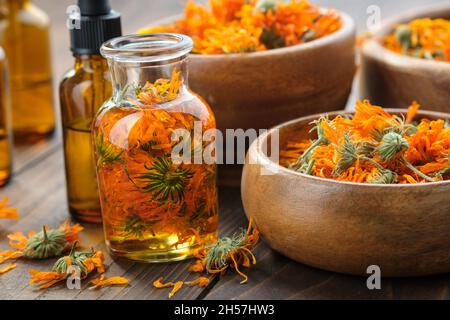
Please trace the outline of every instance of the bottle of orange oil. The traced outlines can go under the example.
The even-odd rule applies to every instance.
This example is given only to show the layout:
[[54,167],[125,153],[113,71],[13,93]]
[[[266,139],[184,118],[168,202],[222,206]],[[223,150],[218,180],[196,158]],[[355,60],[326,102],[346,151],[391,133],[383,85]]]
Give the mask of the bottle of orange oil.
[[50,22],[46,13],[33,4],[30,0],[0,0],[0,44],[6,52],[8,63],[11,96],[12,126],[16,141],[20,143],[27,143],[36,141],[52,133],[55,127],[55,122],[53,104],[52,77],[49,30]]

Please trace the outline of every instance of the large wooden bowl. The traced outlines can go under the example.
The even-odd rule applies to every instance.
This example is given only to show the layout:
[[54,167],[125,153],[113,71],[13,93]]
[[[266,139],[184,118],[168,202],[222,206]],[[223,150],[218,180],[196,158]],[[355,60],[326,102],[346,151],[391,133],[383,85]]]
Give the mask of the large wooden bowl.
[[432,61],[401,55],[384,48],[380,41],[381,37],[392,32],[398,23],[407,23],[417,18],[445,18],[450,19],[450,4],[445,4],[412,11],[386,21],[380,29],[376,32],[372,38],[364,42],[361,52],[361,81],[360,86],[361,96],[370,100],[374,103],[393,108],[401,108],[416,100],[426,108],[430,110],[450,112],[450,63]]
[[[344,109],[350,92],[355,71],[355,23],[351,17],[341,12],[344,26],[335,33],[308,43],[284,48],[252,53],[236,54],[203,55],[193,54],[189,55],[189,84],[191,89],[207,100],[215,114],[218,128],[225,134],[225,129],[268,129],[280,123],[303,116],[317,113]],[[224,185],[239,186],[242,169],[242,165],[219,165],[219,184]],[[151,25],[161,25],[173,22],[177,17],[171,17],[154,23]]]
[[[358,183],[342,182],[310,176],[284,168],[268,158],[264,147],[278,129],[280,136],[280,145],[284,146],[294,134],[302,133],[306,138],[311,127],[310,122],[319,116],[310,116],[282,124],[261,136],[250,146],[242,178],[242,199],[247,216],[253,218],[265,241],[275,250],[299,262],[319,268],[347,274],[366,275],[367,266],[379,265],[383,276],[418,276],[450,272],[450,181],[409,185],[375,185]],[[436,112],[420,112],[418,117],[450,119],[450,115]]]

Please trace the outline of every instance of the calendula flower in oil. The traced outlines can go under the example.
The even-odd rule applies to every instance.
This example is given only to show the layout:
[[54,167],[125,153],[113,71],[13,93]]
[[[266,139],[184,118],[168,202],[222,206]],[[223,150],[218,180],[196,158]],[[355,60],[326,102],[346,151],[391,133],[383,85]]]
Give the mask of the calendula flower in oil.
[[316,132],[317,139],[300,139],[289,141],[285,149],[281,153],[281,164],[291,169],[307,174],[336,180],[377,184],[405,184],[440,181],[450,179],[449,171],[450,165],[450,129],[444,120],[440,119],[435,120],[423,119],[415,122],[415,117],[420,107],[416,102],[412,104],[406,115],[402,116],[391,115],[380,107],[372,105],[369,101],[358,101],[356,105],[356,113],[352,116],[338,116],[333,119],[322,118],[314,123],[313,131]]
[[[215,159],[204,161],[203,151],[214,142],[202,140],[203,133],[215,129],[215,119],[209,106],[199,97],[190,91],[186,81],[187,74],[186,55],[193,43],[185,36],[151,34],[153,35],[123,37],[143,50],[149,50],[148,57],[142,57],[140,50],[135,65],[123,64],[120,59],[112,59],[117,55],[121,55],[120,49],[115,54],[115,48],[120,46],[120,38],[103,46],[102,53],[114,64],[113,73],[121,71],[141,76],[116,83],[116,91],[111,99],[100,110],[94,122],[92,141],[94,142],[102,213],[107,244],[114,254],[136,260],[149,261],[167,261],[184,259],[192,255],[194,249],[204,242],[212,243],[216,238],[218,215]],[[159,39],[166,43],[181,44],[175,48],[175,59],[171,51],[166,60],[163,47],[158,52],[158,60],[152,68],[139,65],[143,60],[148,59],[147,64],[153,64],[154,46],[162,46]],[[192,151],[191,155],[185,155],[183,150],[182,161],[176,157],[176,149],[181,140],[188,145],[187,150]],[[200,163],[194,162],[194,155],[199,150],[202,157]],[[199,138],[195,133],[198,128],[202,133]],[[180,51],[183,43],[187,47]],[[173,137],[182,132],[179,138]]]

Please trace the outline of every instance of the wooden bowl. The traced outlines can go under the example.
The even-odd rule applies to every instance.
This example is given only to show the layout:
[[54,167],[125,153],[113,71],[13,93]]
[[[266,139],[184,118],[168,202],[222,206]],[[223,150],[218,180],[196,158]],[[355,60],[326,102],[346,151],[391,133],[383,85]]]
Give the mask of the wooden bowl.
[[[383,277],[401,276],[419,276],[450,272],[450,181],[409,185],[377,185],[336,181],[302,174],[280,166],[268,158],[264,148],[278,129],[281,148],[295,135],[300,133],[307,137],[311,122],[320,116],[309,116],[285,123],[260,136],[251,146],[248,152],[242,178],[242,199],[247,216],[253,218],[265,241],[275,250],[299,262],[315,267],[336,272],[359,275],[366,275],[366,268],[371,265],[379,265]],[[436,112],[419,112],[418,117],[450,119],[450,115]],[[401,111],[387,110],[395,114]],[[331,118],[338,113],[330,113]]]
[[379,104],[391,108],[401,108],[416,100],[426,108],[430,110],[446,112],[450,112],[450,63],[432,61],[401,55],[384,48],[380,41],[381,37],[392,32],[398,23],[407,23],[417,18],[445,18],[450,19],[450,4],[445,4],[412,11],[389,20],[376,32],[372,38],[364,42],[361,52],[361,72],[360,91],[361,97],[367,98],[373,103]]
[[[351,17],[341,12],[344,27],[334,33],[323,38],[304,44],[283,48],[251,53],[207,55],[191,54],[189,58],[189,84],[191,89],[207,100],[214,111],[218,128],[225,134],[225,129],[268,129],[280,123],[306,115],[344,109],[350,92],[355,71],[355,23]],[[239,186],[242,169],[242,165],[220,165],[219,170],[219,185]],[[151,25],[167,24],[174,21],[177,17],[170,17]]]

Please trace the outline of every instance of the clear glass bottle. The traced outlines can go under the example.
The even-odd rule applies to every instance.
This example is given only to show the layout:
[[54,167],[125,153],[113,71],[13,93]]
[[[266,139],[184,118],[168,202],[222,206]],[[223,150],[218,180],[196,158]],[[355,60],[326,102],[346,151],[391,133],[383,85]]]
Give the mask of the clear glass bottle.
[[50,51],[49,26],[49,19],[47,15],[28,0],[0,0],[0,44],[5,50],[8,62],[11,98],[12,126],[16,142],[32,142],[52,133],[55,126],[54,109],[53,111],[52,73]]
[[97,223],[101,222],[101,214],[97,186],[94,156],[91,141],[91,125],[95,114],[103,103],[111,97],[112,89],[107,62],[101,55],[81,55],[76,57],[74,69],[67,73],[60,84],[60,98],[63,129],[65,163],[68,203],[70,214],[78,220]]
[[70,30],[71,38],[71,50],[75,57],[75,66],[64,77],[60,84],[60,101],[63,131],[68,204],[71,215],[78,220],[88,222],[101,223],[101,216],[91,135],[92,122],[96,113],[103,103],[112,96],[112,86],[107,61],[100,54],[100,47],[104,41],[121,35],[121,27],[120,14],[112,10],[108,0],[78,0],[79,14],[71,16],[73,24],[80,26]]
[[191,162],[173,157],[176,140],[172,135],[176,131],[189,142],[188,147],[193,153],[182,153],[188,159],[216,142],[204,142],[198,130],[204,133],[215,129],[215,120],[211,110],[204,100],[191,92],[187,84],[187,57],[194,44],[189,37],[173,34],[128,35],[106,42],[101,49],[102,55],[108,59],[113,81],[113,97],[99,111],[94,121],[93,133],[99,190],[106,243],[112,253],[135,260],[150,262],[174,261],[190,257],[199,244],[207,244],[216,240],[218,216],[216,177],[216,164],[212,160]]
[[11,169],[12,165],[10,143],[11,139],[9,106],[8,91],[7,66],[6,61],[5,54],[2,48],[0,48],[0,187],[5,185],[9,181],[11,174]]

